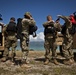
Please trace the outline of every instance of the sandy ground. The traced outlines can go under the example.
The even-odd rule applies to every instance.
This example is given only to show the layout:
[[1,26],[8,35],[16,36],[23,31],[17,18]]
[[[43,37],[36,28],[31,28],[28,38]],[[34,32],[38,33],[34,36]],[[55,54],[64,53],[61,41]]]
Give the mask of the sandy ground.
[[[30,63],[27,65],[32,66],[30,68],[22,67],[20,66],[22,65],[21,60],[21,55],[22,55],[21,51],[17,51],[16,54],[17,56],[15,58],[15,65],[10,62],[10,59],[8,61],[4,62],[1,62],[0,60],[0,75],[76,75],[76,62],[72,65],[64,65],[63,62],[63,60],[66,59],[62,57],[58,54],[57,60],[59,61],[59,65],[55,65],[52,61],[52,59],[48,65],[44,65],[45,58],[44,60],[45,57],[44,56],[45,52],[43,51],[30,51],[29,54],[28,59]],[[10,57],[10,55],[8,56]],[[11,52],[10,53],[11,55]]]

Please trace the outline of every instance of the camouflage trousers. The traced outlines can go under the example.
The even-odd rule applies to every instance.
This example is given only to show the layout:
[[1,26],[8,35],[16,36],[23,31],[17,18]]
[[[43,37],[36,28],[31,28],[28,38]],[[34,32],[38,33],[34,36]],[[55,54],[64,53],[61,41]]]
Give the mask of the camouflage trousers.
[[12,50],[11,57],[14,57],[15,55],[15,50],[17,46],[17,38],[14,36],[8,36],[5,41],[5,49],[3,55],[4,57],[8,57],[9,53],[9,49],[11,49]]
[[20,39],[20,44],[22,51],[22,60],[26,60],[29,52],[29,38],[28,38],[24,36]]
[[44,47],[46,51],[45,53],[45,57],[46,59],[50,59],[51,55],[50,52],[50,48],[52,52],[52,58],[55,59],[56,59],[57,54],[56,53],[57,44],[56,43],[56,38],[48,38],[50,39],[46,38],[45,40]]
[[64,36],[64,40],[62,45],[62,49],[64,57],[67,59],[73,58],[74,57],[72,48],[73,40],[73,36],[71,36],[68,38]]

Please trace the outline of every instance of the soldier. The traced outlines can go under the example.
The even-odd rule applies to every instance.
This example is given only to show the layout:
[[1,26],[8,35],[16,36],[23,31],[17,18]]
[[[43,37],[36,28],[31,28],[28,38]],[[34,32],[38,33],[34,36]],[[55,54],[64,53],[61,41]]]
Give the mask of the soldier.
[[5,49],[3,55],[3,57],[1,61],[5,62],[8,58],[9,52],[10,47],[12,49],[11,58],[12,56],[12,61],[14,61],[15,53],[15,49],[17,46],[17,40],[16,36],[17,34],[17,30],[16,26],[15,19],[16,18],[12,17],[11,16],[9,24],[7,24],[3,29],[4,34],[5,33],[4,37],[5,35]]
[[73,41],[73,37],[72,28],[72,24],[69,17],[61,16],[63,15],[58,15],[58,17],[63,19],[65,22],[63,26],[62,27],[62,32],[64,39],[62,46],[62,50],[65,58],[67,59],[65,61],[64,59],[64,64],[69,65],[74,63],[74,61],[73,56],[74,58],[73,53],[72,47]]
[[35,24],[35,22],[33,18],[32,17],[31,13],[30,12],[26,12],[24,15],[24,18],[22,20],[22,33],[21,31],[22,36],[21,41],[22,55],[22,61],[24,61],[24,65],[23,63],[22,67],[26,66],[25,67],[27,66],[28,67],[31,67],[26,65],[28,63],[27,58],[29,51],[29,28],[30,26],[34,26]]
[[55,23],[52,19],[52,16],[48,15],[47,18],[47,22],[44,23],[43,26],[45,29],[44,31],[45,39],[44,47],[46,51],[45,53],[45,57],[46,61],[45,59],[45,65],[49,63],[50,55],[50,48],[52,51],[52,56],[54,64],[58,65],[59,64],[56,59],[57,54],[56,53],[57,43],[56,45],[57,32],[59,29],[60,31],[60,24],[57,20]]

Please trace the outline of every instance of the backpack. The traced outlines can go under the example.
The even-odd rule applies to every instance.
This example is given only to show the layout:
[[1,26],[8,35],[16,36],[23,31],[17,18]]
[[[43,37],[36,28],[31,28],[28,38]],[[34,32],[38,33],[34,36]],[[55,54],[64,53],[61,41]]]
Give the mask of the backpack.
[[18,18],[17,21],[17,37],[18,39],[22,38],[22,33],[21,35],[22,29],[22,22],[21,24],[22,18]]
[[29,35],[33,35],[33,37],[36,37],[36,32],[38,28],[36,25],[34,26],[30,26],[29,29]]
[[[19,31],[16,31],[20,34],[22,31],[22,22],[21,24],[22,18],[18,18],[17,21],[17,30]],[[36,32],[38,28],[36,25],[34,26],[29,26],[29,35],[37,34],[36,33]]]
[[16,23],[12,22],[10,22],[7,27],[6,31],[9,32],[9,31],[16,32],[17,32],[17,30]]
[[30,26],[29,29],[29,34],[31,35],[35,32],[37,31],[38,27],[36,26]]

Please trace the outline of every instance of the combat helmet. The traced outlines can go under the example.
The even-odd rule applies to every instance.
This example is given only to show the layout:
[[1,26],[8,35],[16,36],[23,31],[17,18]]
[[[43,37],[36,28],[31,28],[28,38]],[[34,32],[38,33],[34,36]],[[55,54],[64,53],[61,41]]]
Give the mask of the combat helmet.
[[29,15],[31,16],[31,13],[30,12],[26,12],[24,15],[24,16]]

